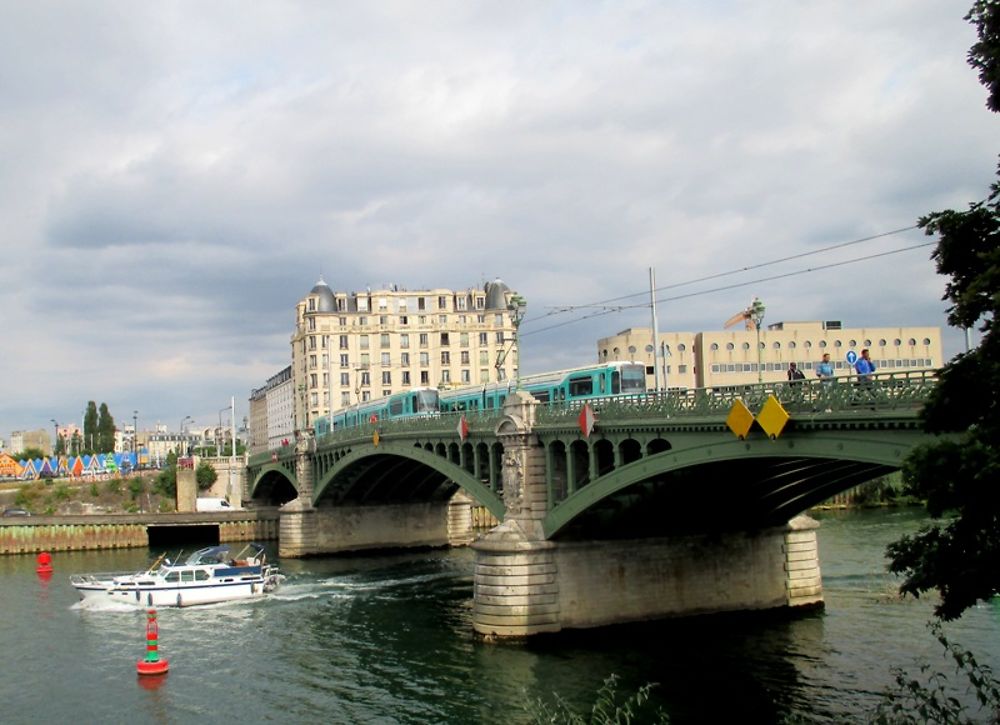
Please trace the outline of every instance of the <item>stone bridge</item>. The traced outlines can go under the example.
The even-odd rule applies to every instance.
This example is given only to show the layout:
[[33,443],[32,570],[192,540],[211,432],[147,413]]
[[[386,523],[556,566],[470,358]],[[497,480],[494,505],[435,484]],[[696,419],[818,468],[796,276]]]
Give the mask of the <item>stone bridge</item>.
[[[808,605],[822,602],[814,521],[797,515],[839,492],[898,468],[910,450],[924,439],[917,412],[936,381],[932,373],[881,374],[873,383],[807,381],[591,401],[597,422],[588,436],[580,426],[580,407],[541,406],[525,393],[511,394],[503,410],[489,416],[473,410],[462,414],[390,422],[333,433],[317,440],[304,435],[293,448],[251,459],[248,469],[248,497],[261,504],[281,505],[281,556],[302,556],[368,548],[441,545],[471,541],[470,503],[484,506],[504,523],[476,544],[474,625],[485,636],[517,636],[638,619],[723,610]],[[759,413],[769,399],[772,418]],[[464,417],[468,435],[460,435],[460,417]]]

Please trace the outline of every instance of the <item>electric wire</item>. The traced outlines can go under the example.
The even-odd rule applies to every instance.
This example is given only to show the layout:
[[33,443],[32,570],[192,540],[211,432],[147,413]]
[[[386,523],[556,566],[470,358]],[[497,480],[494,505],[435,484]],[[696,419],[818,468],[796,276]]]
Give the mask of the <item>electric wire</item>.
[[[676,301],[704,295],[797,276],[839,267],[935,245],[935,241],[877,253],[780,274],[669,297],[657,298],[656,304]],[[615,307],[614,309],[604,309],[576,318],[537,329],[519,333],[520,338],[566,326],[589,319],[627,310],[649,307],[648,301]],[[716,275],[705,279],[716,278],[724,275]],[[679,284],[669,286],[668,288],[683,286]]]
[[[718,273],[682,282],[656,287],[654,293],[733,275],[789,261],[848,247],[916,229],[917,225],[909,226],[827,246],[822,248],[799,253],[768,261],[742,267],[738,269]],[[547,313],[526,319],[523,323],[531,323],[552,316],[585,308],[594,307],[603,308],[610,303],[650,294],[647,290],[586,304],[561,306]],[[608,313],[645,305],[618,305],[607,309]],[[587,319],[588,316],[579,319]]]

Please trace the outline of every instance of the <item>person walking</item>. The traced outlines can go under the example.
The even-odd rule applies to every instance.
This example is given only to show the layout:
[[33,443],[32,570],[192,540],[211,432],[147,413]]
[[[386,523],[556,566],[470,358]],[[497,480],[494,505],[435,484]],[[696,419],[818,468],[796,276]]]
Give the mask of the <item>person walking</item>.
[[831,384],[833,381],[834,373],[834,369],[830,359],[830,354],[825,352],[822,356],[821,362],[817,364],[815,369],[817,377],[826,384]]
[[797,381],[804,379],[805,375],[797,367],[796,362],[790,362],[787,372],[787,379],[794,384],[797,384]]
[[855,369],[859,377],[859,381],[864,382],[871,383],[873,379],[873,374],[877,368],[875,362],[870,359],[869,349],[866,348],[861,351],[861,355],[855,363]]

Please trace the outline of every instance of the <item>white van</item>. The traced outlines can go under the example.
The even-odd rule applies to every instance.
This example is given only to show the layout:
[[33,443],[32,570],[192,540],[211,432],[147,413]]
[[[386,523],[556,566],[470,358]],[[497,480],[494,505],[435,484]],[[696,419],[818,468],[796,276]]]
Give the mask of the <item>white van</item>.
[[196,498],[196,511],[201,512],[227,511],[231,511],[236,509],[224,498]]

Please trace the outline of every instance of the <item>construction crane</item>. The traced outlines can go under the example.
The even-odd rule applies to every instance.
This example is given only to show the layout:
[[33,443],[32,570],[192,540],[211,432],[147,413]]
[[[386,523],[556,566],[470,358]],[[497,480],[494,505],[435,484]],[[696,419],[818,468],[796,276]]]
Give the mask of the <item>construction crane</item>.
[[742,321],[746,330],[757,330],[763,319],[765,306],[759,298],[754,297],[748,307],[733,316],[724,323],[724,330],[734,326]]

